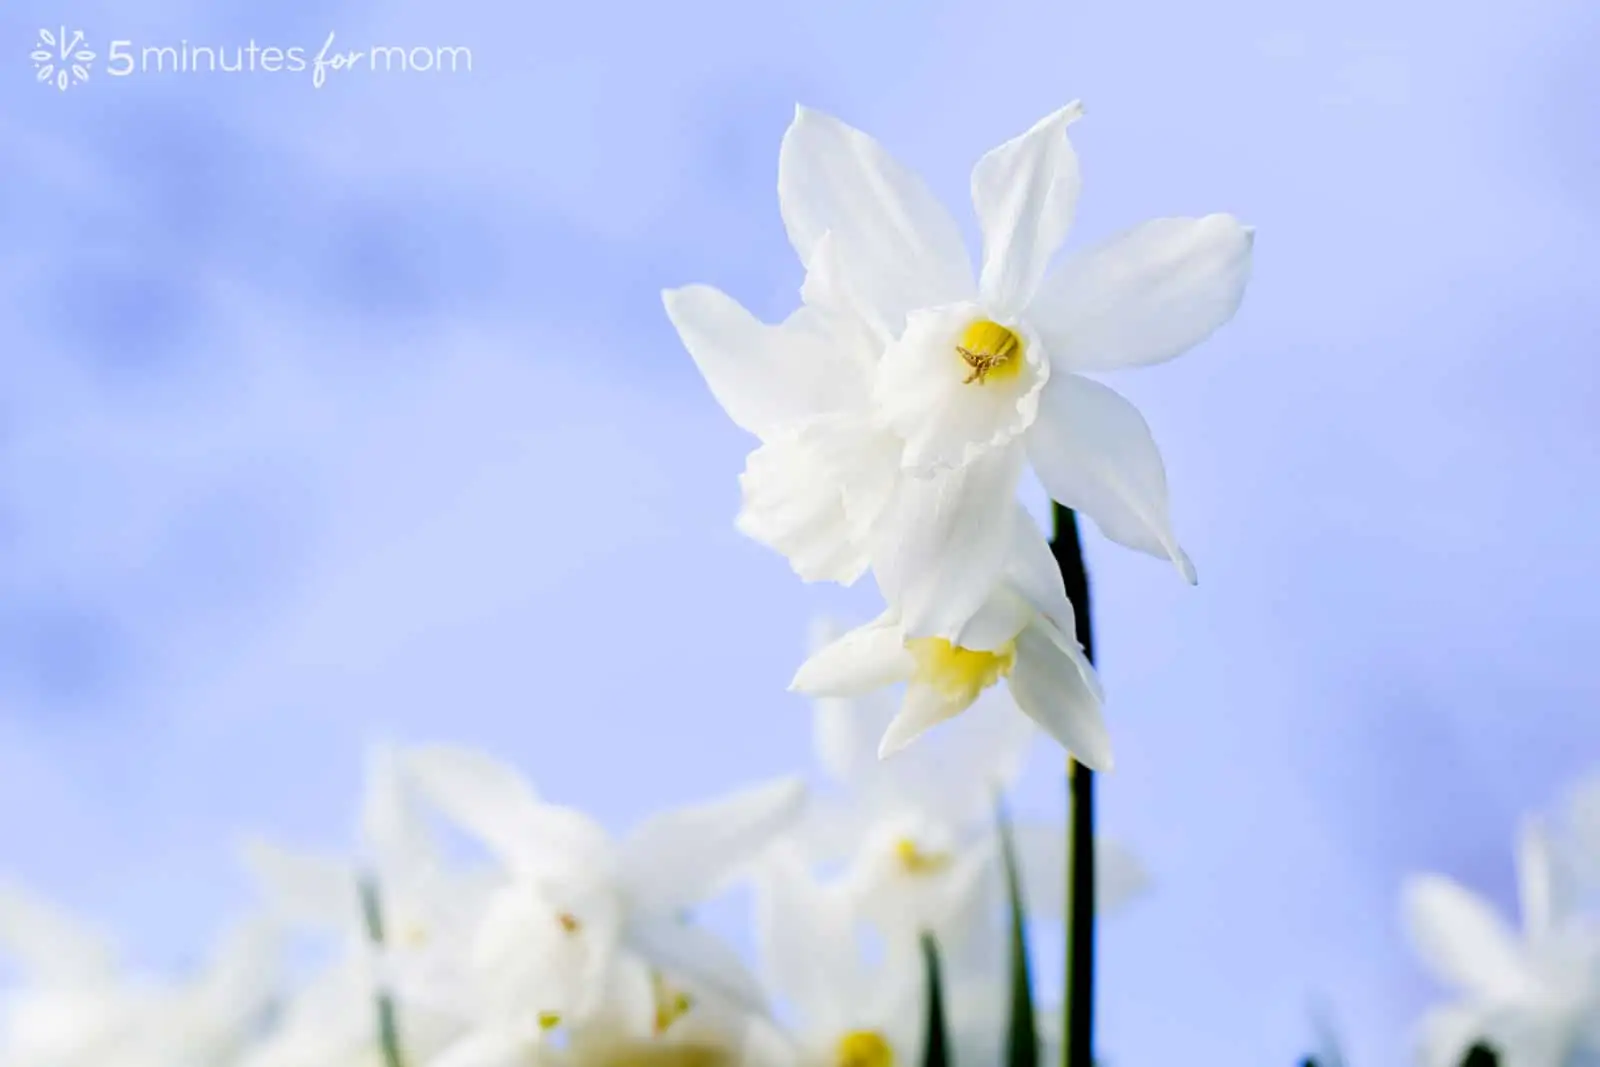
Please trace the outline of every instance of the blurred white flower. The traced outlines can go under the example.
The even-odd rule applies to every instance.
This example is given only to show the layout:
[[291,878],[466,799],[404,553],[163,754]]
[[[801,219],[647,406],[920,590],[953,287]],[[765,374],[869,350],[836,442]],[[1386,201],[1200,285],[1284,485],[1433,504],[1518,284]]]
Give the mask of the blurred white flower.
[[250,919],[228,931],[199,975],[185,981],[162,981],[120,968],[114,951],[98,935],[45,901],[15,888],[0,887],[0,956],[11,956],[20,966],[24,983],[6,995],[0,1029],[0,1062],[10,1067],[206,1067],[230,1058],[252,1040],[265,1019],[278,979],[279,945],[275,930],[266,922]]
[[838,886],[819,885],[800,851],[780,847],[767,858],[757,883],[757,942],[765,981],[791,1014],[795,1024],[790,1033],[796,1061],[804,1067],[882,1067],[919,1062],[924,1031],[924,982],[920,960],[914,954],[888,952],[875,962],[868,959],[857,923],[856,901]]
[[503,879],[489,899],[468,947],[473,979],[469,986],[485,1017],[511,1022],[538,1017],[544,1025],[579,1024],[602,1008],[619,960],[640,962],[691,992],[758,1012],[764,1003],[762,992],[735,953],[713,935],[688,921],[687,910],[718,893],[743,872],[772,838],[800,816],[805,790],[797,779],[782,780],[731,795],[725,799],[651,816],[618,843],[583,813],[539,801],[520,774],[483,754],[423,747],[406,753],[407,769],[436,808],[484,844],[503,869]]
[[1172,560],[1190,582],[1194,571],[1170,528],[1164,466],[1144,419],[1129,402],[1082,374],[1162,362],[1197,344],[1233,316],[1250,270],[1252,231],[1227,215],[1153,220],[1047,271],[1073,220],[1080,183],[1077,160],[1065,133],[1081,111],[1071,104],[984,156],[972,172],[972,196],[985,244],[976,283],[958,226],[925,186],[869,136],[821,113],[800,107],[780,150],[779,193],[784,223],[807,274],[803,308],[780,327],[764,327],[734,301],[710,287],[695,286],[666,293],[667,311],[713,392],[734,421],[763,440],[745,475],[745,530],[787,553],[803,577],[851,581],[868,562],[911,636],[950,638],[987,599],[1005,567],[1018,482],[1026,458],[1056,501],[1089,515],[1111,540]]
[[1522,917],[1520,933],[1507,926],[1490,903],[1452,880],[1434,874],[1410,878],[1403,890],[1403,911],[1408,932],[1425,967],[1460,996],[1458,1001],[1432,1011],[1422,1024],[1418,1049],[1427,1067],[1456,1067],[1472,1044],[1483,1040],[1498,1052],[1503,1067],[1562,1067],[1580,1049],[1600,1050],[1600,938],[1588,917],[1560,910],[1554,897],[1550,845],[1542,826],[1530,820],[1520,837],[1517,859]]
[[244,844],[244,857],[274,913],[287,924],[332,937],[342,954],[291,1004],[274,1040],[256,1051],[257,1067],[279,1067],[380,1056],[377,1023],[378,997],[384,993],[394,998],[402,1048],[417,1058],[439,1048],[459,1027],[436,995],[460,969],[459,957],[490,890],[488,880],[450,871],[419,810],[394,749],[380,746],[369,752],[358,830],[358,856],[347,859],[293,851],[256,839]]
[[815,696],[852,697],[900,682],[909,683],[900,709],[884,730],[878,749],[881,758],[899,752],[929,729],[964,712],[989,688],[1004,678],[1017,707],[1087,767],[1109,771],[1112,761],[1110,742],[1101,714],[1102,693],[1094,670],[1075,638],[1074,612],[1049,545],[1025,513],[1010,528],[1011,548],[1001,582],[960,629],[956,640],[909,635],[898,608],[893,606],[873,621],[847,633],[813,654],[799,669],[790,688]]

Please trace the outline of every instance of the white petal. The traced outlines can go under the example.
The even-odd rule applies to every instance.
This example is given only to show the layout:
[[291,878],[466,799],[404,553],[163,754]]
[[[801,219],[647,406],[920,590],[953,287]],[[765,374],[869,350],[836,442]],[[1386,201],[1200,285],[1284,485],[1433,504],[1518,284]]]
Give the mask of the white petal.
[[971,702],[951,695],[934,686],[913,682],[907,688],[901,708],[884,733],[879,746],[879,758],[885,759],[903,750],[929,729],[956,716],[971,706]]
[[524,1034],[510,1027],[476,1028],[453,1041],[435,1056],[427,1060],[426,1067],[530,1067],[541,1062],[537,1049]]
[[836,781],[847,786],[862,786],[876,768],[876,749],[878,740],[894,713],[895,707],[887,690],[850,698],[824,697],[816,699],[813,706],[813,748],[822,767]]
[[1057,374],[1042,392],[1039,415],[1027,437],[1028,456],[1051,498],[1091,518],[1108,539],[1160,558],[1170,558],[1188,582],[1195,582],[1194,567],[1174,536],[1169,516],[1167,484],[1163,461],[1143,417],[1131,403],[1101,383],[1075,375]]
[[741,533],[783,554],[803,581],[832,581],[849,586],[864,573],[869,563],[864,542],[857,540],[846,509],[843,486],[831,478],[830,472],[796,427],[774,435],[747,457],[745,469],[740,478],[742,505],[736,524]]
[[1538,821],[1530,819],[1521,829],[1518,842],[1517,859],[1517,872],[1524,933],[1531,944],[1545,937],[1552,929],[1554,917],[1554,879],[1550,843],[1542,825]]
[[1069,371],[1100,371],[1162,362],[1194,347],[1231,318],[1240,304],[1250,272],[1253,232],[1228,215],[1215,214],[1199,218],[1168,218],[1149,221],[1071,260],[1046,277],[1026,312],[1027,321],[1043,340],[1056,367]]
[[203,1028],[225,1034],[242,1032],[276,995],[283,948],[280,933],[273,923],[258,919],[242,922],[227,931],[208,964],[199,984],[189,995],[185,1007],[190,1029]]
[[1040,121],[1023,134],[990,151],[979,161],[972,175],[972,199],[983,232],[984,252],[979,288],[986,306],[1001,316],[1015,316],[1025,308],[1072,224],[1081,183],[1078,161],[1067,136],[1067,127],[1082,115],[1082,107],[1075,101]]
[[1524,955],[1513,933],[1486,901],[1447,878],[1434,875],[1414,877],[1405,884],[1402,895],[1403,913],[1408,933],[1422,962],[1439,980],[1484,997],[1514,999],[1531,986]]
[[566,870],[569,866],[602,863],[610,847],[604,831],[580,812],[541,803],[525,778],[512,767],[482,752],[447,746],[425,746],[406,751],[406,767],[419,789],[443,814],[480,839],[504,864],[527,873]]
[[291,851],[258,839],[249,839],[241,845],[241,861],[267,897],[270,910],[283,920],[295,924],[327,929],[346,929],[356,923],[361,914],[358,873],[352,865],[331,857]]
[[1008,649],[1017,636],[1036,615],[1034,609],[1009,586],[1000,584],[977,611],[960,629],[950,643],[958,647],[975,651],[998,652]]
[[402,757],[389,745],[374,747],[367,755],[366,782],[361,814],[362,842],[370,862],[387,872],[405,868],[414,869],[427,866],[434,855],[433,843],[427,827],[407,787],[402,767]]
[[994,591],[1005,567],[1017,512],[1015,500],[1024,458],[1021,449],[1012,447],[992,452],[959,469],[928,478],[902,478],[873,535],[874,574],[887,601],[900,609],[905,636],[954,638]]
[[903,467],[921,476],[959,467],[1011,443],[1034,422],[1051,367],[1037,344],[1024,335],[1021,362],[1014,376],[995,376],[981,382],[971,381],[973,371],[958,350],[967,326],[988,316],[975,305],[961,304],[915,312],[909,317],[903,334],[882,352],[873,394],[884,422],[904,440]]
[[915,667],[915,661],[905,647],[904,635],[893,612],[887,612],[871,622],[848,632],[812,655],[799,669],[790,685],[790,690],[817,696],[856,696],[909,679]]
[[784,136],[779,163],[779,198],[785,226],[801,262],[810,269],[824,234],[831,232],[844,259],[856,266],[855,278],[863,288],[862,298],[892,335],[898,332],[908,311],[967,298],[973,293],[970,266],[960,231],[946,210],[914,174],[900,165],[871,137],[830,116],[802,107]]
[[1098,771],[1109,771],[1113,764],[1110,740],[1101,713],[1102,694],[1093,669],[1074,640],[1061,633],[1049,621],[1040,619],[1017,637],[1016,661],[1009,678],[1011,692],[1020,708],[1086,767]]
[[809,322],[817,330],[828,333],[841,352],[850,356],[862,373],[869,373],[876,365],[884,349],[899,333],[900,318],[886,319],[884,313],[867,299],[871,289],[870,279],[861,278],[863,265],[847,258],[831,230],[818,241],[809,260],[801,290],[801,298],[807,309],[815,313]]
[[115,955],[112,945],[103,935],[46,900],[17,887],[0,883],[0,955],[16,962],[27,975],[44,983],[90,983],[110,976],[113,970]]
[[733,950],[705,929],[668,918],[655,918],[632,921],[625,929],[624,941],[633,950],[674,979],[724,999],[734,1006],[759,1013],[765,1010],[765,996],[758,982]]
[[800,855],[784,849],[763,866],[756,899],[756,927],[757,945],[764,974],[772,991],[793,1006],[808,1031],[832,1032],[847,1024],[852,999],[868,990],[868,981],[856,946],[853,919],[846,898],[818,884]]
[[740,791],[721,799],[657,814],[645,819],[623,842],[621,868],[636,904],[670,914],[706,899],[726,886],[774,837],[797,820],[805,800],[805,785],[799,778],[787,778]]
[[[1063,824],[1024,822],[1013,825],[1012,832],[1019,863],[1023,893],[1029,914],[1039,918],[1061,918],[1067,901],[1066,828]],[[1149,880],[1145,867],[1131,851],[1117,842],[1096,836],[1096,911],[1102,914],[1113,914],[1147,891]]]
[[618,931],[607,915],[580,915],[581,925],[570,931],[562,926],[561,910],[528,885],[513,885],[496,894],[488,903],[470,947],[470,960],[482,983],[477,992],[488,1001],[481,1006],[489,1015],[506,1016],[520,1009],[530,1013],[551,1012],[565,1016],[582,1015],[593,1005],[608,967]]
[[1003,578],[1004,582],[1028,603],[1037,612],[1053,622],[1062,633],[1076,635],[1075,612],[1066,591],[1062,570],[1044,533],[1023,506],[1018,503],[1011,548]]
[[761,438],[787,422],[835,410],[849,399],[857,372],[803,317],[797,326],[763,324],[729,296],[709,286],[695,285],[663,292],[663,301],[668,315],[713,394],[735,424]]

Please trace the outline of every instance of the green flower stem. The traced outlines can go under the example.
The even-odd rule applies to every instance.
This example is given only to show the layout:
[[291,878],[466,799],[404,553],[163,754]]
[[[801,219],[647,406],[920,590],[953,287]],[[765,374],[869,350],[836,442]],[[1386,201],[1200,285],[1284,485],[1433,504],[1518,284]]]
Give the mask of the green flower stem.
[[[405,1067],[399,1035],[395,1003],[391,994],[386,990],[379,990],[376,995],[378,1038],[386,1067]],[[380,901],[376,885],[372,879],[362,879],[359,887],[362,906],[369,940],[374,947],[381,948],[384,942],[384,929]]]
[[[1093,773],[1075,760],[1068,761],[1069,817],[1067,852],[1069,869],[1066,931],[1063,1048],[1063,1067],[1092,1067],[1095,954],[1095,907],[1094,788]],[[1076,636],[1092,664],[1094,653],[1088,580],[1076,517],[1073,511],[1058,504],[1053,505],[1054,533],[1051,545],[1075,614]]]

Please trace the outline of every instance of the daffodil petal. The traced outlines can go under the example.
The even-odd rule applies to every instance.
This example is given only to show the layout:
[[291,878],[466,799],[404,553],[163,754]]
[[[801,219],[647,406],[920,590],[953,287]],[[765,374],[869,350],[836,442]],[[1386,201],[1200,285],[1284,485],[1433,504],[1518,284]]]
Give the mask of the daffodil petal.
[[904,750],[929,729],[956,716],[971,706],[972,700],[957,697],[934,686],[913,682],[907,688],[901,708],[886,730],[880,742],[879,759],[886,759]]
[[540,802],[527,780],[512,767],[484,753],[468,749],[441,745],[416,747],[405,752],[406,767],[422,795],[444,815],[481,840],[503,863],[524,874],[544,874],[563,871],[586,864],[603,864],[611,846],[604,830],[581,812]]
[[756,945],[769,988],[793,1007],[814,1031],[829,1032],[843,1027],[851,1014],[852,1001],[870,989],[856,946],[851,910],[844,896],[817,883],[803,856],[791,849],[781,849],[764,864],[756,886]]
[[1021,709],[1081,763],[1094,771],[1110,771],[1113,764],[1109,735],[1101,713],[1102,695],[1094,671],[1073,639],[1057,631],[1047,620],[1039,619],[1017,637],[1015,663],[1009,677],[1010,691]]
[[1016,515],[1015,498],[1025,455],[1020,447],[1010,447],[989,452],[960,468],[925,478],[903,477],[875,529],[872,552],[874,574],[887,601],[899,608],[905,636],[954,638],[992,594],[1004,570]]
[[1195,582],[1194,568],[1171,529],[1165,466],[1144,418],[1130,402],[1100,383],[1075,375],[1054,375],[1042,393],[1039,414],[1027,437],[1028,457],[1051,498],[1091,518],[1106,537],[1128,547],[1172,561],[1186,581]]
[[982,229],[984,252],[979,288],[985,307],[998,316],[1009,317],[1022,313],[1045,274],[1048,263],[1065,238],[1073,220],[1082,181],[1078,161],[1067,135],[1067,127],[1082,115],[1082,107],[1075,102],[1046,117],[1023,134],[990,151],[977,163],[971,178],[972,201]]
[[860,389],[849,356],[828,343],[827,334],[806,315],[777,326],[762,323],[732,298],[710,286],[694,285],[662,292],[663,302],[670,320],[713,394],[734,424],[762,438],[786,423],[835,410]]
[[289,850],[253,837],[243,843],[240,850],[244,866],[266,897],[268,910],[284,921],[313,928],[346,929],[360,914],[358,873],[351,864],[331,857]]
[[24,973],[43,982],[90,983],[106,978],[113,973],[115,953],[111,942],[99,932],[45,900],[16,886],[0,883],[0,954],[17,964]]
[[783,554],[799,578],[808,582],[831,581],[850,586],[866,571],[870,559],[846,508],[844,490],[797,426],[771,437],[748,456],[740,481],[742,505],[735,525],[743,534]]
[[[1060,823],[1021,822],[1013,826],[1012,833],[1022,878],[1023,891],[1031,917],[1047,919],[1061,917],[1068,892],[1066,854],[1067,829]],[[1095,840],[1096,858],[1096,911],[1102,914],[1113,914],[1147,891],[1149,878],[1145,867],[1133,853],[1116,841],[1097,835]]]
[[1041,338],[1059,371],[1100,371],[1152,364],[1168,360],[1198,344],[1231,318],[1242,300],[1251,269],[1253,232],[1230,215],[1214,214],[1199,218],[1154,219],[1068,261],[1044,278],[1026,312],[1028,322]]
[[625,927],[622,940],[631,949],[675,980],[726,1000],[733,1006],[758,1013],[766,1011],[766,998],[760,984],[735,952],[720,939],[702,928],[667,917],[636,918]]
[[1517,851],[1517,874],[1524,933],[1531,944],[1551,933],[1555,915],[1555,884],[1550,841],[1542,825],[1536,820],[1529,819],[1520,830]]
[[831,232],[843,255],[855,266],[852,272],[862,301],[873,309],[876,320],[891,333],[898,333],[908,311],[969,298],[973,290],[970,264],[960,231],[952,217],[915,174],[902,166],[872,137],[826,114],[801,106],[784,137],[779,157],[779,198],[784,224],[803,265],[811,267],[823,235]]
[[621,847],[621,876],[636,902],[670,914],[704,900],[725,886],[729,879],[743,872],[756,855],[800,816],[806,793],[802,780],[787,778],[740,791],[718,800],[658,813],[641,822],[624,840]]
[[522,1067],[539,1063],[535,1046],[524,1033],[508,1026],[479,1026],[453,1041],[427,1062],[429,1067]]
[[1402,906],[1406,929],[1423,964],[1440,980],[1470,993],[1491,998],[1515,999],[1531,985],[1523,952],[1513,932],[1485,900],[1451,880],[1434,874],[1409,878],[1402,891]]
[[846,633],[812,654],[799,669],[790,685],[791,690],[815,696],[852,697],[910,679],[915,666],[914,659],[905,647],[904,635],[893,612],[887,612],[875,620]]

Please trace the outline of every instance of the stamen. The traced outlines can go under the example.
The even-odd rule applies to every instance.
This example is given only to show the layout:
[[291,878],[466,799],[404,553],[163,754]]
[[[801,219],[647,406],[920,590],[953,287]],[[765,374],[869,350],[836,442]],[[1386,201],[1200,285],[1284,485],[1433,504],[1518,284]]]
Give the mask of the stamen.
[[955,349],[971,371],[962,384],[983,384],[990,378],[1012,377],[1021,369],[1022,340],[1013,331],[990,320],[979,320],[969,324]]
[[575,934],[581,929],[582,924],[575,916],[568,912],[563,912],[557,915],[557,920],[563,931],[568,934]]

